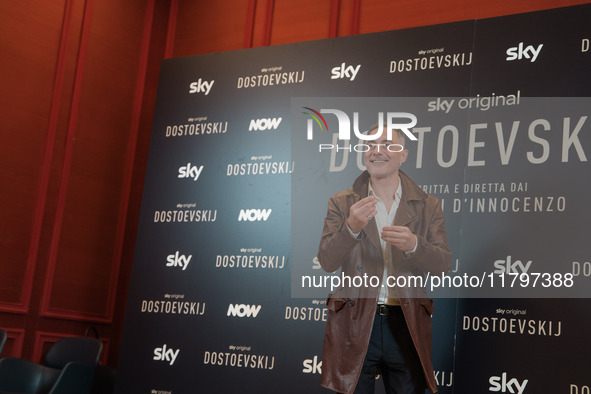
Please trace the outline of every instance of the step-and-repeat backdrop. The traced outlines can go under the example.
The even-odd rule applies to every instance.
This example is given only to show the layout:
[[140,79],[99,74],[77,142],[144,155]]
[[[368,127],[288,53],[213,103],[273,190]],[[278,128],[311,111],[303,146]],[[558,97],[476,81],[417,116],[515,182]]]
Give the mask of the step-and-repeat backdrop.
[[325,298],[342,277],[322,271],[316,256],[329,196],[350,186],[364,168],[363,153],[367,146],[361,133],[379,120],[407,130],[408,161],[401,166],[424,190],[442,199],[453,263],[452,271],[424,282],[435,302],[433,318],[433,362],[440,393],[590,393],[591,349],[591,201],[591,4],[526,14],[317,41],[165,60],[162,64],[118,374],[117,393],[320,393],[321,351],[327,313]]

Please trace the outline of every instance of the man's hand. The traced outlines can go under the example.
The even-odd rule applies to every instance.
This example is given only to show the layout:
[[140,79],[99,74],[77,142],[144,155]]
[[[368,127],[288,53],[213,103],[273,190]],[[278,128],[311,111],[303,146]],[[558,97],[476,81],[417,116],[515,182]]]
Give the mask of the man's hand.
[[376,205],[377,201],[374,196],[370,196],[362,199],[350,207],[350,212],[349,217],[347,220],[347,224],[353,233],[358,233],[374,218],[377,213]]
[[410,251],[414,249],[416,244],[417,240],[416,236],[410,231],[408,227],[404,226],[384,226],[381,234],[381,238],[385,240],[386,242],[395,246],[403,251]]

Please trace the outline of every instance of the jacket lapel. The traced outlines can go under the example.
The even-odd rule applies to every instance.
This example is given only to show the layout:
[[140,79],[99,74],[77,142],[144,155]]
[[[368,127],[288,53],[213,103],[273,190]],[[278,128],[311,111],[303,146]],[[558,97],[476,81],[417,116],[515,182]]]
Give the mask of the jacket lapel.
[[382,251],[380,240],[380,235],[378,234],[377,225],[375,219],[372,219],[368,225],[363,230],[368,238],[369,238],[378,251]]
[[403,195],[394,218],[394,225],[402,226],[406,226],[415,218],[416,214],[407,200],[405,200]]
[[425,199],[427,195],[421,190],[414,183],[403,171],[399,171],[399,174],[402,186],[402,194],[400,203],[394,219],[394,225],[407,226],[416,218],[417,214],[414,208],[412,201],[421,200]]
[[[414,209],[412,201],[421,200],[425,199],[427,195],[402,171],[399,171],[399,175],[402,185],[402,196],[394,220],[394,225],[406,226],[411,227],[409,224],[414,221],[417,215]],[[369,174],[366,170],[354,181],[353,190],[360,196],[367,196],[369,179]],[[380,235],[378,232],[375,220],[372,220],[363,230],[367,236],[375,246],[377,250],[381,251]]]
[[[364,171],[355,181],[353,185],[353,190],[359,197],[359,199],[366,197],[368,194],[369,177],[370,178],[368,171]],[[365,236],[367,236],[378,251],[382,251],[380,240],[380,236],[377,229],[377,225],[374,218],[368,224],[362,231],[364,232]]]

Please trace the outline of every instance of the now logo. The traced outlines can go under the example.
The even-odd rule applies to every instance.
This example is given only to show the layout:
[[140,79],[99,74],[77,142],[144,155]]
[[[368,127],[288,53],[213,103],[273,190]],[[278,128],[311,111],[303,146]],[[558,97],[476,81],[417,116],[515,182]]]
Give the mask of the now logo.
[[282,120],[281,116],[280,118],[270,118],[254,119],[250,121],[249,131],[269,130],[271,129],[276,130],[279,126]]
[[266,221],[269,217],[273,209],[242,209],[239,214],[238,221]]
[[227,312],[227,316],[242,317],[257,317],[258,314],[261,308],[261,305],[256,305],[234,304],[230,304]]
[[166,344],[162,346],[154,349],[154,355],[153,360],[160,361],[164,361],[169,362],[169,365],[173,365],[180,351],[180,349],[175,350],[171,348],[168,348]]

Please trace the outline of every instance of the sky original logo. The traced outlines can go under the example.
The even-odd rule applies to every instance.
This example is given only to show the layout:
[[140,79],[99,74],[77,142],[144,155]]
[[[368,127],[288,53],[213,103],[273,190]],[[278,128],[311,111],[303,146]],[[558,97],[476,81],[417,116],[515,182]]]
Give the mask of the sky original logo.
[[183,271],[186,270],[187,267],[192,257],[192,255],[187,256],[179,254],[179,251],[176,251],[175,254],[168,255],[167,258],[167,262],[166,266],[169,267],[181,267]]
[[208,95],[215,81],[214,80],[210,81],[205,81],[200,78],[199,79],[199,80],[195,82],[190,83],[189,88],[189,92],[190,94],[199,93],[203,93],[206,95]]
[[268,118],[254,119],[250,121],[249,131],[259,131],[272,130],[270,129],[276,130],[279,126],[283,118],[279,117],[280,118]]
[[240,317],[251,317],[256,318],[261,309],[261,305],[256,305],[234,304],[230,304],[227,312],[227,316]]
[[339,66],[332,68],[331,73],[331,79],[341,79],[346,78],[350,80],[350,81],[354,81],[355,78],[361,66],[362,65],[357,65],[356,67],[352,66],[347,66],[344,62]]
[[528,45],[527,47],[524,47],[524,42],[519,42],[518,46],[507,49],[506,53],[507,55],[506,61],[520,60],[524,59],[530,59],[530,62],[535,62],[544,44],[540,44],[537,48],[532,45]]
[[321,374],[322,372],[322,360],[318,361],[318,356],[314,356],[314,358],[312,359],[307,359],[303,361],[303,367],[304,367],[302,371],[303,373],[316,374]]
[[190,162],[185,166],[183,166],[179,168],[178,173],[178,178],[190,178],[196,181],[199,177],[202,171],[204,166],[203,165],[199,167],[195,166],[192,166]]
[[238,221],[267,221],[273,209],[241,209],[239,214]]
[[501,376],[491,376],[489,380],[490,385],[489,391],[493,392],[512,393],[521,394],[523,393],[528,382],[527,378],[520,383],[517,378],[511,378],[509,381],[507,377],[507,372],[503,372]]
[[168,345],[164,344],[163,346],[154,349],[154,355],[153,360],[158,361],[164,361],[169,362],[169,365],[173,365],[180,351],[180,349],[175,350],[167,347]]

